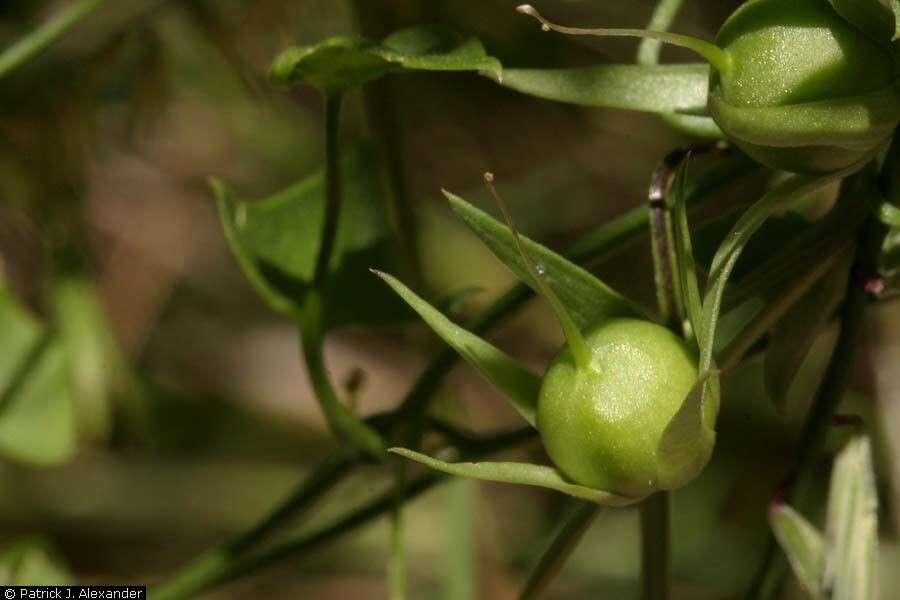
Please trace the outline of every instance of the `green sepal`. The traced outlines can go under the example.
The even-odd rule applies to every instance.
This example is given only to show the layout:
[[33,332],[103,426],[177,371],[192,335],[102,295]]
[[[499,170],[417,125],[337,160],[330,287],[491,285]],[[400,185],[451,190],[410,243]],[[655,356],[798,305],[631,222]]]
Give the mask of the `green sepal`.
[[[664,489],[676,489],[695,478],[707,464],[715,446],[716,437],[715,424],[719,407],[718,371],[711,370],[700,375],[680,407],[667,426],[660,439],[657,450],[659,478],[660,486]],[[698,452],[698,447],[704,450]]]
[[726,102],[714,91],[709,98],[710,108],[717,120],[734,140],[759,146],[782,148],[827,146],[862,152],[870,151],[890,136],[900,119],[900,92],[892,85],[878,91],[851,97],[782,106],[762,107],[744,107],[734,106]]
[[[637,306],[584,269],[545,247],[521,235],[523,245],[541,273],[544,280],[558,297],[582,333],[598,323],[611,318],[620,317],[646,318],[644,312]],[[533,287],[534,283],[515,245],[511,231],[507,226],[453,194],[444,192],[453,209],[498,258],[520,279]]]
[[626,506],[639,502],[641,498],[629,498],[571,483],[556,469],[548,466],[525,463],[503,462],[486,462],[474,463],[468,462],[448,463],[408,449],[400,448],[390,448],[389,452],[420,463],[430,468],[450,475],[494,482],[534,486],[556,491],[601,505],[617,507]]
[[836,12],[845,20],[877,42],[884,44],[895,38],[896,25],[891,11],[878,0],[828,0]]
[[[319,171],[282,191],[261,201],[237,201],[222,181],[211,180],[225,237],[245,275],[273,311],[296,320],[300,318],[301,308],[309,291],[321,240],[325,198],[323,172]],[[368,275],[368,269],[374,266],[384,269],[398,268],[399,258],[393,242],[380,191],[384,189],[377,152],[370,145],[360,144],[344,156],[341,170],[344,201],[339,219],[336,246],[325,291],[325,330],[348,324],[382,325],[405,320],[411,315],[389,290]]]
[[863,435],[858,435],[852,438],[836,459],[831,479],[826,527],[826,537],[828,549],[825,571],[825,588],[831,590],[831,597],[835,600],[874,600],[877,596],[878,530],[878,502],[869,438]]
[[308,83],[327,93],[338,93],[351,90],[389,73],[408,71],[477,71],[486,73],[498,80],[503,76],[500,62],[486,53],[482,44],[476,38],[466,38],[441,25],[416,27],[396,32],[379,43],[360,37],[341,36],[327,39],[313,46],[293,47],[285,50],[276,57],[270,69],[270,77],[274,82],[284,84]]
[[677,113],[698,115],[706,111],[710,67],[705,64],[685,64],[681,65],[605,65],[577,68],[555,69],[506,69],[501,84],[518,92],[545,99],[590,107],[614,108],[655,113]]
[[769,516],[770,525],[777,541],[788,559],[793,571],[803,588],[816,600],[824,600],[822,585],[824,581],[826,554],[825,540],[822,534],[801,515],[788,505],[774,504]]
[[400,281],[386,273],[374,272],[380,277],[418,313],[427,324],[449,345],[453,348],[491,383],[501,391],[528,424],[535,427],[538,396],[540,390],[541,380],[506,354],[488,342],[457,325],[414,293]]

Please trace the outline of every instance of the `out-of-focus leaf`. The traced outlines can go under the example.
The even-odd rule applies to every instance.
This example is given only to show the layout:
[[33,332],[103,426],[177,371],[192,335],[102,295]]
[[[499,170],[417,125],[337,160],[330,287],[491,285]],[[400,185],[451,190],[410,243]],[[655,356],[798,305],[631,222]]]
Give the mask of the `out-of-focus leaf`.
[[893,35],[892,40],[895,41],[900,38],[900,0],[890,0],[890,5],[893,13],[895,25],[895,30]]
[[[544,280],[552,289],[568,311],[577,326],[584,331],[610,318],[619,317],[640,317],[645,316],[642,310],[627,299],[585,270],[545,247],[521,235],[522,242]],[[523,281],[531,286],[535,285],[518,251],[509,228],[455,195],[445,192],[452,208],[501,261]]]
[[123,364],[99,300],[92,285],[84,277],[64,275],[54,281],[52,288],[52,300],[55,322],[59,331],[60,339],[65,349],[70,370],[73,397],[76,404],[80,432],[89,439],[102,440],[107,438],[111,425],[113,396],[117,378],[121,377]]
[[794,572],[804,589],[816,600],[824,599],[822,587],[824,580],[826,553],[824,536],[801,515],[788,505],[775,505],[770,512],[770,524],[775,536],[788,559]]
[[[297,319],[312,276],[321,238],[324,213],[324,175],[318,173],[265,200],[254,202],[235,201],[227,188],[219,182],[213,182],[223,227],[232,250],[246,275],[258,292],[276,312]],[[391,269],[395,267],[397,259],[380,195],[383,188],[376,152],[368,145],[359,145],[343,159],[343,202],[331,271],[325,292],[326,328],[348,324],[382,324],[406,319],[410,314],[400,301],[368,273],[369,268]]]
[[495,482],[534,486],[554,490],[578,498],[606,506],[626,506],[640,501],[640,499],[629,498],[575,484],[566,479],[553,467],[523,463],[501,462],[489,462],[473,463],[469,462],[449,463],[403,448],[392,448],[388,451],[420,463],[432,469],[451,475]]
[[486,53],[480,41],[474,38],[466,38],[442,25],[416,27],[396,32],[379,43],[360,37],[333,37],[311,46],[289,48],[281,53],[272,64],[270,75],[273,81],[285,84],[307,82],[327,93],[337,93],[355,88],[389,73],[408,71],[482,71],[499,80],[503,71],[500,62]]
[[28,539],[17,542],[0,556],[0,585],[36,586],[69,585],[73,581],[68,567],[58,558],[48,544],[38,539]]
[[29,355],[23,367],[25,371],[5,390],[0,408],[0,454],[17,461],[38,466],[50,466],[64,463],[74,455],[76,448],[76,419],[70,385],[66,354],[59,340],[48,338]]
[[877,596],[878,530],[878,504],[869,438],[862,434],[853,438],[837,457],[831,479],[826,529],[826,537],[829,550],[827,556],[825,573],[826,589],[832,590],[831,598],[835,600],[874,600]]
[[770,339],[764,363],[765,383],[769,396],[780,410],[785,410],[788,393],[796,375],[819,333],[839,304],[845,291],[849,261],[844,260],[827,274],[781,319]]
[[895,36],[895,25],[891,12],[878,0],[828,0],[837,13],[846,20],[875,40],[881,43],[886,43]]
[[2,279],[0,279],[0,351],[0,455],[16,461],[38,466],[48,466],[63,463],[74,454],[76,447],[75,417],[66,356],[60,344],[21,305]]
[[604,107],[658,113],[698,113],[706,110],[708,92],[709,66],[705,64],[688,64],[684,65],[606,65],[578,68],[556,69],[506,69],[503,74],[502,85],[522,93],[550,100],[592,107]]
[[503,352],[488,342],[458,326],[415,294],[394,277],[383,273],[377,274],[415,310],[422,318],[439,336],[506,396],[517,411],[530,425],[535,426],[538,395],[541,383],[540,379]]

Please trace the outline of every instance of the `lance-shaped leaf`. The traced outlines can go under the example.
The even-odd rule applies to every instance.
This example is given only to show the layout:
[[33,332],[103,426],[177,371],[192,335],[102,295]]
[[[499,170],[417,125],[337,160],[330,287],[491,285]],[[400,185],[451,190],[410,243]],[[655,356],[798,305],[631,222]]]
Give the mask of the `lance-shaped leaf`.
[[841,452],[836,460],[831,480],[826,528],[826,537],[829,550],[826,562],[825,575],[826,589],[832,590],[831,598],[835,600],[873,600],[877,597],[878,525],[877,511],[878,505],[869,438],[859,434],[853,438]]
[[709,66],[705,64],[687,64],[683,65],[606,65],[578,68],[556,69],[505,69],[503,76],[502,85],[523,93],[541,98],[584,106],[613,108],[656,113],[704,113],[707,105]]
[[821,533],[790,506],[782,504],[774,504],[770,513],[770,525],[779,544],[790,562],[793,571],[804,589],[816,600],[824,599],[822,586],[824,581],[826,554],[825,541]]
[[66,356],[60,344],[18,301],[2,279],[0,279],[0,349],[0,455],[24,463],[39,466],[59,465],[72,457],[76,449],[75,417]]
[[[693,479],[706,465],[714,449],[716,436],[715,427],[719,401],[718,372],[708,371],[700,376],[667,426],[659,442],[657,452],[659,460],[659,479],[662,487],[669,488],[680,485],[686,480]],[[704,448],[706,453],[698,452],[697,448]]]
[[414,293],[396,278],[384,273],[376,272],[391,288],[407,302],[438,335],[505,395],[523,418],[531,425],[535,425],[538,396],[541,384],[540,379],[503,352],[488,342],[457,325]]
[[285,84],[306,82],[327,93],[338,93],[353,89],[389,73],[408,71],[477,71],[486,73],[499,80],[503,71],[500,62],[486,53],[479,40],[469,37],[464,37],[445,27],[436,25],[417,27],[396,32],[379,43],[360,37],[333,37],[311,46],[289,48],[281,53],[272,64],[270,76],[273,81]]
[[890,41],[895,36],[895,27],[894,18],[890,10],[878,0],[828,0],[837,13],[843,18],[876,41],[883,43]]
[[414,451],[402,448],[392,448],[388,451],[420,463],[432,469],[451,475],[495,482],[534,486],[554,490],[584,500],[607,506],[626,506],[639,502],[639,498],[629,498],[575,484],[566,479],[553,467],[524,463],[502,462],[488,462],[474,463],[470,462],[452,463],[445,462]]
[[[587,271],[547,248],[521,235],[522,243],[544,280],[551,288],[565,307],[580,330],[585,331],[598,323],[614,317],[646,317],[641,309]],[[444,192],[454,210],[499,259],[522,280],[533,287],[534,283],[515,245],[512,233],[508,227],[455,195]]]
[[690,229],[688,222],[686,176],[688,160],[679,166],[672,184],[672,216],[674,231],[675,252],[679,281],[679,288],[682,295],[682,304],[685,308],[691,327],[692,331],[696,331],[700,323],[702,304],[697,276]]
[[753,235],[771,214],[780,208],[799,198],[801,198],[834,181],[845,177],[859,168],[859,164],[847,169],[830,174],[816,177],[796,175],[786,180],[767,193],[744,213],[725,238],[712,261],[706,293],[704,299],[701,322],[696,333],[701,350],[699,368],[701,372],[709,370],[713,361],[713,345],[723,297],[727,282],[743,250]]
[[[221,182],[213,181],[223,228],[229,244],[245,275],[269,306],[278,313],[297,319],[312,278],[322,234],[322,220],[324,216],[324,177],[322,171],[317,173],[262,201],[250,202],[236,201],[231,193]],[[384,188],[380,178],[377,153],[368,145],[360,145],[344,157],[342,170],[344,195],[331,271],[325,291],[326,328],[352,323],[381,324],[405,319],[410,314],[391,292],[367,274],[372,266],[389,269],[398,263],[379,192]]]

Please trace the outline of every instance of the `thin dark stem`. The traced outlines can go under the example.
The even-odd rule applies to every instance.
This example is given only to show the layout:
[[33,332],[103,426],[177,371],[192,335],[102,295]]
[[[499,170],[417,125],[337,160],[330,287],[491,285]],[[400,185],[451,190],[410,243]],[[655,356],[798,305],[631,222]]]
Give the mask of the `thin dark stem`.
[[520,600],[532,600],[538,597],[547,587],[564,565],[603,508],[593,502],[584,502],[573,512],[542,557],[539,563],[532,572],[524,588],[519,597]]
[[325,171],[326,175],[325,188],[326,199],[325,204],[325,214],[323,223],[321,240],[312,282],[313,286],[320,287],[327,278],[336,239],[338,222],[342,205],[341,176],[339,153],[339,124],[342,95],[338,93],[328,93],[325,98]]
[[642,502],[640,507],[642,561],[642,597],[646,600],[668,600],[670,592],[670,537],[669,492],[659,492],[652,495]]
[[[809,510],[814,499],[812,494],[816,477],[815,467],[824,451],[825,441],[837,407],[851,384],[856,351],[861,338],[869,294],[866,288],[869,280],[877,271],[877,261],[886,230],[875,216],[869,216],[860,234],[853,268],[848,282],[845,300],[841,310],[841,328],[836,346],[801,434],[798,453],[783,494],[785,502],[789,502],[799,510]],[[780,594],[789,566],[774,539],[770,534],[763,564],[751,588],[749,599],[772,600]]]

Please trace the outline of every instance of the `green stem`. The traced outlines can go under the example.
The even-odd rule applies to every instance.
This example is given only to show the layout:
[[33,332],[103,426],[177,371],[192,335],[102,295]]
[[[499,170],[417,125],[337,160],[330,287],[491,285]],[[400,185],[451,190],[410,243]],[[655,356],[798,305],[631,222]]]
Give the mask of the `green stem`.
[[567,520],[531,574],[524,588],[519,597],[520,600],[533,600],[541,594],[561,569],[581,540],[602,509],[599,505],[591,502],[583,502]]
[[395,481],[395,492],[394,505],[392,513],[390,555],[388,562],[388,587],[390,600],[404,600],[406,596],[406,563],[404,529],[405,518],[404,511],[404,504],[406,500],[406,490],[408,482],[407,461],[399,461],[394,465]]
[[647,600],[668,600],[670,593],[670,523],[669,492],[659,492],[650,496],[640,504],[642,563],[642,599]]
[[476,596],[474,569],[475,565],[473,555],[475,547],[474,524],[476,481],[464,478],[455,478],[447,484],[446,490],[447,494],[446,499],[448,506],[447,525],[446,568],[444,580],[444,600],[474,600]]
[[317,466],[314,470],[283,504],[247,532],[221,547],[200,556],[184,568],[174,577],[155,588],[153,592],[154,598],[171,599],[192,597],[203,589],[209,582],[220,577],[237,558],[240,554],[255,546],[264,538],[282,526],[289,520],[296,520],[309,513],[317,501],[349,472],[354,463],[351,459],[343,456],[328,458]]
[[[861,232],[853,268],[848,283],[845,301],[840,313],[841,323],[839,337],[824,378],[820,385],[812,408],[801,433],[798,452],[785,494],[784,500],[802,511],[809,510],[815,499],[812,495],[816,476],[815,468],[824,450],[826,439],[835,411],[851,384],[856,351],[862,334],[865,312],[869,298],[865,283],[877,273],[877,262],[886,229],[874,215],[869,215]],[[770,532],[768,544],[763,564],[751,588],[749,599],[774,600],[780,593],[788,568],[787,562]],[[888,169],[896,163],[888,161]]]
[[79,0],[46,21],[33,31],[5,50],[0,55],[0,80],[7,75],[48,48],[71,29],[100,7],[107,0]]
[[312,281],[312,286],[320,288],[327,279],[337,236],[338,222],[342,205],[341,176],[339,153],[339,126],[342,97],[341,93],[326,93],[325,100],[325,214],[323,222],[320,248],[317,258]]
[[[721,130],[710,117],[705,116],[670,113],[662,113],[660,117],[675,130],[688,135],[705,139],[723,139],[724,135]],[[662,31],[669,30],[684,4],[684,0],[659,0],[647,26],[647,30]],[[637,55],[637,63],[643,65],[658,65],[663,42],[656,39],[644,38],[640,43]]]

